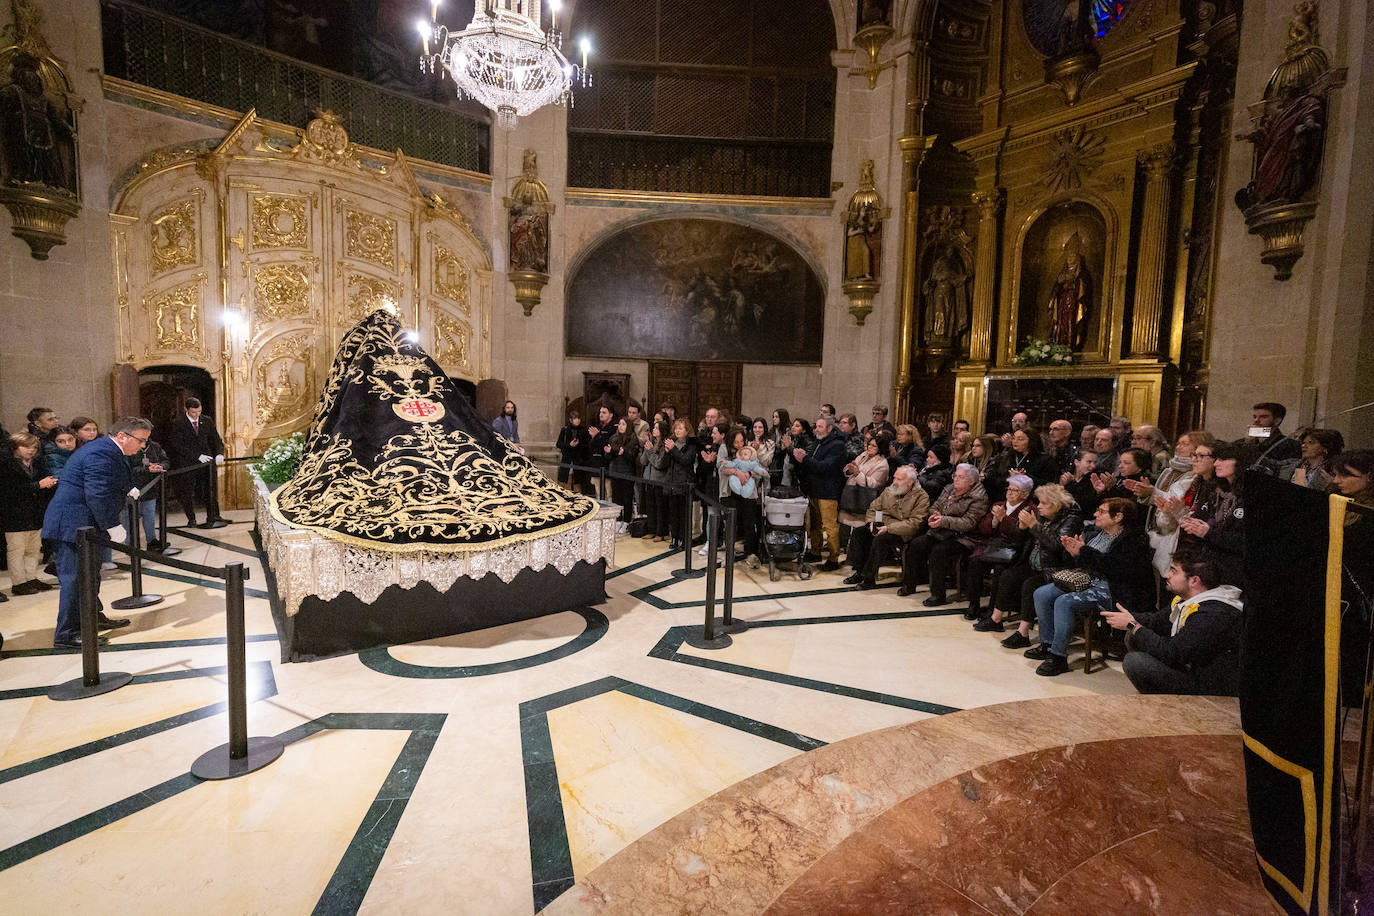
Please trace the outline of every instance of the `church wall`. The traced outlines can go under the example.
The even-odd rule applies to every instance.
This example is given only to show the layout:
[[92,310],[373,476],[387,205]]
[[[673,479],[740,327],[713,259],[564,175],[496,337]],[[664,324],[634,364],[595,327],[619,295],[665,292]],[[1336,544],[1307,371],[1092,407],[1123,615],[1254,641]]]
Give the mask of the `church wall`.
[[[1274,399],[1288,406],[1287,431],[1374,398],[1374,262],[1371,250],[1371,214],[1374,210],[1374,179],[1367,166],[1374,154],[1374,136],[1368,126],[1374,114],[1374,40],[1374,7],[1343,4],[1321,4],[1318,43],[1327,50],[1332,66],[1349,68],[1345,84],[1329,95],[1328,130],[1316,217],[1306,225],[1303,254],[1288,281],[1275,280],[1273,269],[1260,263],[1261,239],[1248,233],[1242,213],[1230,200],[1250,180],[1253,146],[1233,140],[1229,152],[1213,320],[1206,426],[1221,436],[1236,437],[1249,425],[1251,404]],[[1266,81],[1282,58],[1293,5],[1289,0],[1254,0],[1246,3],[1241,38],[1233,135],[1251,129],[1245,107],[1261,99]],[[1343,430],[1352,444],[1374,441],[1374,409],[1322,423]]]

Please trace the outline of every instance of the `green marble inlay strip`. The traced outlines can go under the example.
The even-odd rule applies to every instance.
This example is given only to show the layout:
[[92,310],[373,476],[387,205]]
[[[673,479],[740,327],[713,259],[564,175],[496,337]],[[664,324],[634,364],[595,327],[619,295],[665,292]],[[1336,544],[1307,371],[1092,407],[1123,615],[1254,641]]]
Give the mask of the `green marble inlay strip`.
[[532,873],[532,892],[534,908],[537,913],[576,883],[547,715],[549,711],[616,690],[633,697],[748,733],[802,751],[825,746],[823,741],[656,689],[611,676],[521,703],[519,709]]

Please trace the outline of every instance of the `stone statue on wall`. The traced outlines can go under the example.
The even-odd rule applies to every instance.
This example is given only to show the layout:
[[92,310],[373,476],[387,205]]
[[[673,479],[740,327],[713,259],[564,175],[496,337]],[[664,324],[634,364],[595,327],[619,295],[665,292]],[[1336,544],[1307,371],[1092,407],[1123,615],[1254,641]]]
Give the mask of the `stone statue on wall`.
[[1081,237],[1076,231],[1065,244],[1063,249],[1064,257],[1059,271],[1051,290],[1048,308],[1051,324],[1050,338],[1053,342],[1067,346],[1076,351],[1080,351],[1083,345],[1092,288],[1092,279],[1083,257]]
[[1347,68],[1331,66],[1326,52],[1317,44],[1318,8],[1314,0],[1297,3],[1288,31],[1288,40],[1282,60],[1271,75],[1249,132],[1236,135],[1255,146],[1251,181],[1237,192],[1234,200],[1244,215],[1248,231],[1263,238],[1261,261],[1274,267],[1276,279],[1287,280],[1304,251],[1303,238],[1306,222],[1315,215],[1325,136],[1328,125],[1327,94],[1345,83]]
[[537,175],[537,152],[527,149],[524,154],[522,176],[513,187],[509,215],[509,262],[512,269],[544,273],[548,271],[549,251],[549,226],[548,191]]
[[0,88],[0,128],[3,132],[4,157],[0,162],[0,180],[9,185],[38,184],[75,194],[74,154],[75,132],[68,115],[48,98],[36,58],[21,52],[13,57],[8,83]]
[[881,254],[884,208],[875,186],[873,160],[866,160],[862,165],[859,189],[847,206],[845,224],[844,280],[877,280],[881,273]]
[[863,28],[876,25],[891,25],[891,0],[859,0],[858,9],[858,28]]

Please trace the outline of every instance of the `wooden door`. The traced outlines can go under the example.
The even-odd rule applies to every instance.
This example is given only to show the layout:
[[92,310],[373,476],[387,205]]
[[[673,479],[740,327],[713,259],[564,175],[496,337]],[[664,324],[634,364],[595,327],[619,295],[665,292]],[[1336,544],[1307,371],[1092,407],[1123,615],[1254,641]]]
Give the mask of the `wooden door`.
[[729,412],[732,417],[738,416],[742,397],[742,363],[733,363],[650,360],[649,365],[648,401],[644,410],[650,415],[666,403],[676,404],[678,416],[686,418],[693,428],[710,406]]

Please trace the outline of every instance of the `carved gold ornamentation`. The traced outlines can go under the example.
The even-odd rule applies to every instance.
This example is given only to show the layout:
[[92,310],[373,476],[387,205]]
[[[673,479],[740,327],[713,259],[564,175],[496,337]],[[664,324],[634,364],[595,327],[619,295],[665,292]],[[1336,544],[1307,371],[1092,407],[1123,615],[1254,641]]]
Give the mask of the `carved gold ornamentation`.
[[444,247],[436,245],[434,249],[434,292],[459,306],[465,313],[470,312],[469,279],[467,266],[455,253]]
[[1103,137],[1089,132],[1084,126],[1057,131],[1052,135],[1044,177],[1040,180],[1043,186],[1053,192],[1076,189],[1082,185],[1086,176],[1090,175],[1100,163],[1106,141]]
[[[356,146],[350,141],[339,117],[331,111],[316,111],[316,117],[307,125],[300,143],[291,154],[294,160],[318,161],[333,166],[361,170],[364,166],[358,157]],[[380,169],[378,173],[385,174],[386,169]]]
[[470,368],[469,360],[471,332],[463,323],[441,312],[436,311],[434,328],[435,360],[443,367],[453,367]]
[[[258,356],[256,363],[255,386],[256,416],[260,426],[276,425],[297,418],[306,412],[310,404],[309,380],[313,377],[313,342],[311,333],[299,333],[280,338]],[[300,366],[299,376],[294,370]]]
[[264,194],[251,196],[252,248],[261,249],[307,246],[309,223],[306,207],[307,201],[301,197],[285,195]]
[[305,269],[296,264],[273,264],[255,267],[253,273],[255,319],[260,324],[306,315],[309,311],[311,279]]
[[196,199],[187,199],[164,208],[153,215],[149,222],[150,256],[151,273],[155,276],[182,266],[192,266],[198,264],[198,208]]
[[154,345],[158,351],[187,353],[203,358],[209,358],[204,350],[201,326],[201,287],[208,278],[205,273],[198,273],[192,282],[177,286],[158,294],[150,294],[144,297],[144,307],[150,317]]
[[402,289],[399,283],[359,273],[350,273],[347,277],[348,296],[345,312],[347,320],[351,322],[359,321],[385,302],[394,306],[401,298]]
[[394,271],[396,267],[396,241],[397,231],[396,222],[388,217],[348,208],[345,212],[345,251],[349,257],[367,260]]

